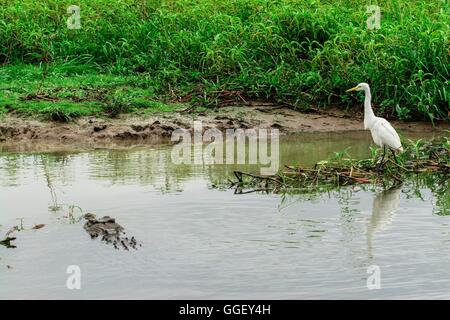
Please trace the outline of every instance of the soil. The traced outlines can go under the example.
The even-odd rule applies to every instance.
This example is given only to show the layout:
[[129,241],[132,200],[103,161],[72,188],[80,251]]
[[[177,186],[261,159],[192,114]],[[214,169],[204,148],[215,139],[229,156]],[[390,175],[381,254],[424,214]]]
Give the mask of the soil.
[[[192,129],[194,120],[202,121],[202,129],[215,128],[222,130],[233,128],[276,128],[283,134],[302,132],[333,132],[359,130],[363,130],[362,113],[347,113],[338,109],[334,109],[309,113],[302,113],[293,109],[268,103],[256,103],[249,106],[229,106],[194,114],[186,112],[145,115],[121,115],[116,118],[85,117],[69,123],[65,123],[50,121],[41,121],[33,119],[7,115],[0,120],[0,146],[13,148],[17,151],[29,149],[30,145],[40,144],[41,149],[54,148],[58,145],[67,145],[89,147],[99,147],[103,145],[128,147],[143,144],[158,144],[170,141],[171,133],[178,128]],[[445,131],[450,129],[450,123],[437,123],[434,128],[430,122],[411,122],[391,121],[394,127],[403,131]]]

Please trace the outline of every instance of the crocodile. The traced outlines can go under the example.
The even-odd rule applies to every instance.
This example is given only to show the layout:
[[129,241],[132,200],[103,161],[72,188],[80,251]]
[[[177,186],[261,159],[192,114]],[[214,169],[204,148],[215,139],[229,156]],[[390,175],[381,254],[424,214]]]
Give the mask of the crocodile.
[[121,248],[127,250],[131,248],[135,249],[142,244],[138,244],[134,237],[129,238],[127,237],[123,227],[116,222],[114,218],[107,216],[101,218],[97,218],[95,214],[89,213],[84,214],[84,219],[88,221],[84,224],[84,228],[93,240],[101,236],[101,240],[107,243],[113,245],[117,249]]

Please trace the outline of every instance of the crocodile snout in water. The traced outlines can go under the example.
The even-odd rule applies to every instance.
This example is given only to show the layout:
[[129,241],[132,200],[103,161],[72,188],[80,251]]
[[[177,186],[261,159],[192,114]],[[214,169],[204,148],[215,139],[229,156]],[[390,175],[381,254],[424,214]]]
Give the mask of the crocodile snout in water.
[[96,218],[96,214],[88,213],[83,216],[88,221],[84,224],[84,228],[88,233],[92,239],[102,236],[102,240],[109,244],[111,244],[117,249],[121,247],[126,250],[129,250],[129,247],[136,249],[138,244],[134,237],[129,238],[125,236],[124,228],[115,221],[115,219],[108,216],[105,216],[101,218]]

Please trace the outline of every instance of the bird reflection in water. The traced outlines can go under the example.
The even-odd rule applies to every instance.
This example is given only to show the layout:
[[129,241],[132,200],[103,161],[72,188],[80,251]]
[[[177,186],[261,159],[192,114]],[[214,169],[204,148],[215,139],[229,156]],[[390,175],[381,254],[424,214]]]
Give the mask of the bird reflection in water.
[[381,192],[377,193],[373,201],[372,214],[367,226],[367,241],[369,258],[373,258],[373,239],[376,233],[386,229],[390,225],[394,219],[395,213],[399,206],[402,184],[399,184]]

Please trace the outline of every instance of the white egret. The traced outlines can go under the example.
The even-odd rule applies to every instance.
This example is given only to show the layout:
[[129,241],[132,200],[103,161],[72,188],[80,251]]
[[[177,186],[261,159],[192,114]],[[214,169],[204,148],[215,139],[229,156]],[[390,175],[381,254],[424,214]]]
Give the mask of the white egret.
[[390,149],[396,161],[397,161],[395,152],[402,152],[403,150],[400,138],[396,131],[386,119],[374,115],[371,104],[371,94],[369,85],[366,83],[359,83],[356,87],[346,90],[346,92],[357,91],[365,91],[364,110],[364,130],[370,130],[374,143],[378,146],[383,148],[383,155],[380,164],[377,166],[378,170],[382,166],[386,151],[386,146]]

